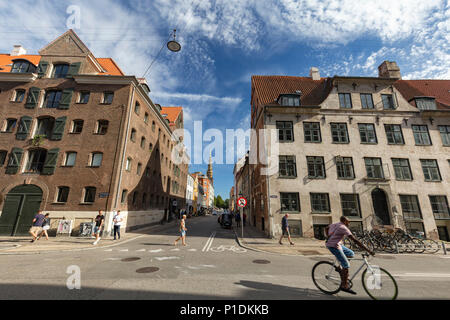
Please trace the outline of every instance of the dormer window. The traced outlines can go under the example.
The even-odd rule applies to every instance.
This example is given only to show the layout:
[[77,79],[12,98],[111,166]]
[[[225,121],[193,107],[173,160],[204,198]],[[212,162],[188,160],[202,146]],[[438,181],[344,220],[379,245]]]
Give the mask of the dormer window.
[[26,60],[15,60],[11,69],[11,72],[14,73],[32,73],[36,72],[36,66],[33,65],[33,64]]
[[296,107],[300,106],[300,94],[283,94],[279,96],[278,100],[278,104],[279,104],[282,106],[291,106]]
[[422,97],[418,98],[415,98],[416,105],[419,110],[436,110],[436,105],[435,98],[427,97]]
[[56,64],[55,66],[54,64],[53,77],[54,78],[66,78],[69,69],[69,65],[67,64]]

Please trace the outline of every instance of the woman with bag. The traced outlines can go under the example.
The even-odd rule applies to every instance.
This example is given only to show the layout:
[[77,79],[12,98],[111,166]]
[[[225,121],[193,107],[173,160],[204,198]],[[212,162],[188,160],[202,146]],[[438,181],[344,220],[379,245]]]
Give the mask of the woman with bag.
[[38,237],[37,240],[39,240],[42,236],[44,234],[46,238],[46,240],[49,240],[47,230],[51,229],[50,228],[50,221],[49,214],[48,212],[45,216],[42,226],[42,231]]

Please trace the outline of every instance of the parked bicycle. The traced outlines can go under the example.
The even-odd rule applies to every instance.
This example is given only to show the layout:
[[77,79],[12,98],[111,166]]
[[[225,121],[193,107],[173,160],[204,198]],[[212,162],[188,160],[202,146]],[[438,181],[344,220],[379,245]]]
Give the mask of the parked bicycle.
[[[370,264],[368,259],[370,255],[366,253],[361,253],[362,258],[358,259],[352,258],[352,260],[361,260],[363,261],[361,265],[357,270],[349,279],[349,283],[350,289],[353,285],[353,280],[363,268],[361,279],[364,290],[373,300],[395,300],[398,295],[398,287],[396,281],[392,275],[386,270],[377,266]],[[336,258],[333,263],[329,261],[321,261],[315,264],[312,270],[312,279],[316,287],[321,291],[326,294],[332,295],[338,293],[341,289],[341,278],[339,270],[339,263]]]

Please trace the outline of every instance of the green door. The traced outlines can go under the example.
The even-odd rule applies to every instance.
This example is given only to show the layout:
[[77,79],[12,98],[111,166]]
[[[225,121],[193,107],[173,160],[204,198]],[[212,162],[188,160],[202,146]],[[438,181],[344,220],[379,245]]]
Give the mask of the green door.
[[1,216],[0,217],[0,236],[10,236],[13,234],[13,230],[21,207],[23,196],[19,195],[12,195],[8,194],[6,197]]
[[34,185],[22,185],[11,190],[6,197],[0,218],[0,235],[9,236],[18,236],[27,235],[33,219],[38,210],[39,210],[42,199],[42,190],[38,187]]

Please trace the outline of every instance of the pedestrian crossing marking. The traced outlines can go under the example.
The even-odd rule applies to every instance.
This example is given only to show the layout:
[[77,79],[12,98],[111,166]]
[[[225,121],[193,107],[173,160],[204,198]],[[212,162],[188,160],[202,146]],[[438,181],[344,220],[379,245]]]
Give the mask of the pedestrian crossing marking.
[[121,249],[123,250],[119,250],[122,252],[128,252],[128,249]]
[[157,249],[155,250],[149,250],[149,252],[154,253],[161,252],[164,250],[162,249]]
[[193,251],[191,252],[196,251],[197,251],[197,249],[190,249],[187,251]]
[[171,251],[180,251],[180,249],[176,248],[174,249],[169,250]]
[[137,250],[137,252],[142,252],[147,250],[145,249],[139,249],[141,250]]
[[106,252],[110,252],[114,249],[105,249],[107,250],[103,250]]

